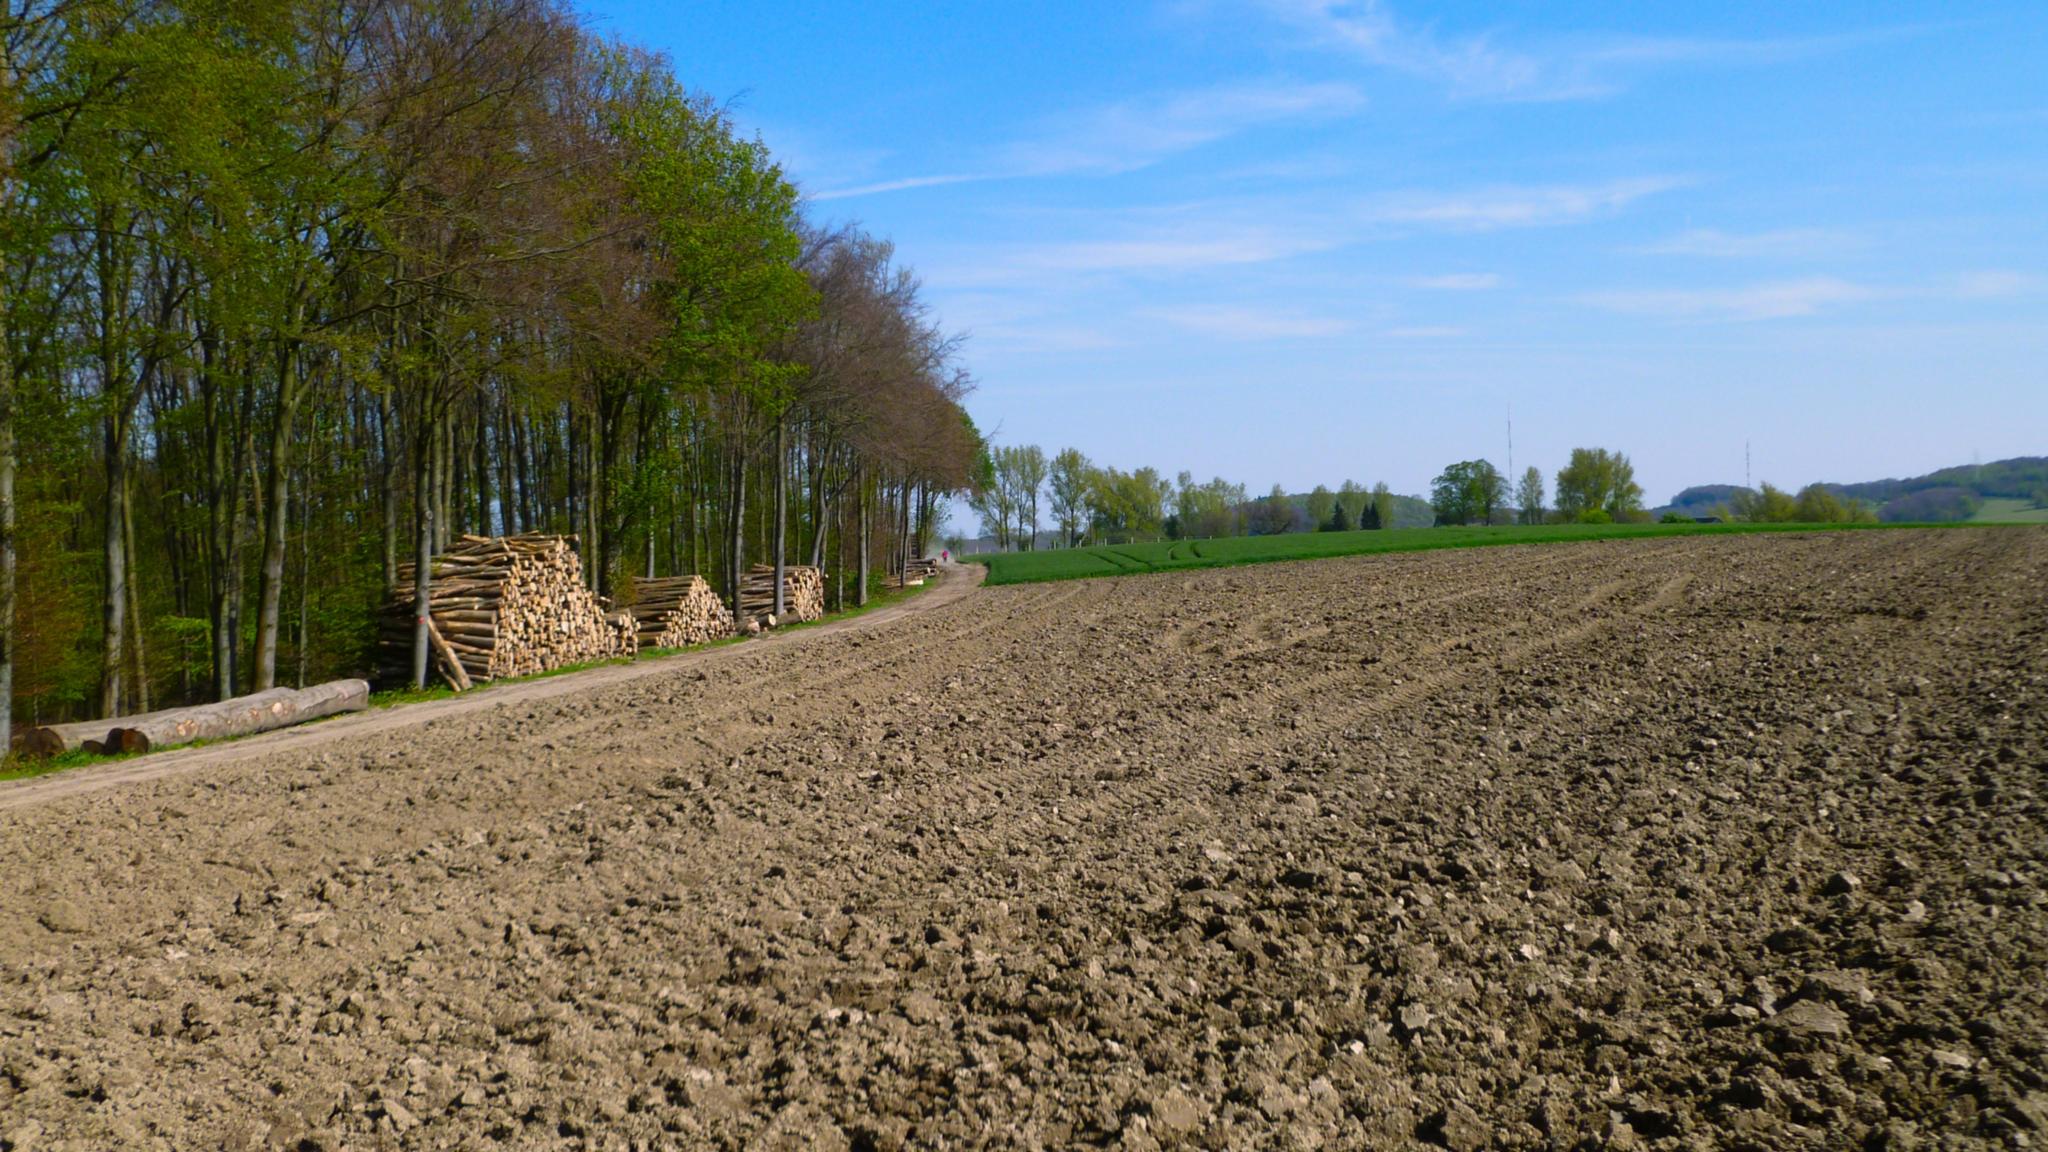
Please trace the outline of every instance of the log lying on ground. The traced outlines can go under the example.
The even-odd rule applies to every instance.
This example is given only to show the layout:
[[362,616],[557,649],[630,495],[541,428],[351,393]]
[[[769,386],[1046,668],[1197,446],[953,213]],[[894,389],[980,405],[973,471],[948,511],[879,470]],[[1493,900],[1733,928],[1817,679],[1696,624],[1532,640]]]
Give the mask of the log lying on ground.
[[774,617],[775,572],[772,565],[756,565],[743,582],[739,596],[740,617],[772,626],[798,621],[816,621],[824,616],[824,573],[820,568],[809,566],[785,566],[784,612],[780,617]]
[[143,752],[196,741],[254,734],[367,707],[370,687],[366,680],[350,679],[330,682],[303,689],[277,689],[207,705],[178,710],[153,718],[126,718],[108,734],[107,752]]
[[303,689],[279,688],[211,704],[165,710],[112,719],[27,729],[17,738],[17,748],[28,755],[47,756],[72,751],[119,753],[145,752],[178,744],[259,733],[368,706],[368,681],[354,679],[331,682]]
[[635,624],[636,645],[640,649],[681,647],[703,643],[735,635],[733,614],[700,575],[636,580],[633,585],[634,602],[627,610]]
[[[464,536],[456,546],[433,560],[428,605],[431,668],[457,691],[497,678],[535,674],[571,665],[633,654],[638,646],[636,625],[625,613],[611,612],[584,584],[574,537],[535,534],[509,537]],[[394,684],[410,680],[414,623],[413,566],[403,564],[380,621],[380,678]]]

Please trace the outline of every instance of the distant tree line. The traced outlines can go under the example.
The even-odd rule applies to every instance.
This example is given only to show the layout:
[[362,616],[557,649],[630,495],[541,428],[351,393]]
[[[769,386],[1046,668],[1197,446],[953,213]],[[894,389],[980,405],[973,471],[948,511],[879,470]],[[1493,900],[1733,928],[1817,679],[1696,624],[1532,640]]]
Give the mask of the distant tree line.
[[1202,482],[1186,471],[1171,480],[1150,466],[1128,471],[1097,465],[1071,447],[1049,458],[1038,445],[990,446],[981,455],[967,500],[985,537],[999,550],[1028,550],[1047,542],[1056,547],[1169,539],[1199,539],[1305,531],[1369,529],[1394,526],[1398,498],[1383,481],[1370,489],[1348,480],[1335,493],[1321,485],[1305,497],[1291,496],[1277,485],[1265,496],[1253,499],[1244,485],[1217,478]]
[[868,569],[923,546],[949,493],[970,485],[983,447],[959,403],[969,381],[887,241],[811,224],[776,159],[654,55],[601,38],[560,0],[25,0],[0,34],[0,741],[10,716],[110,715],[364,669],[375,609],[405,561],[427,558],[461,533],[574,532],[595,590],[623,596],[634,576],[699,571],[730,594],[749,563],[809,562],[856,578],[841,594],[863,597]]
[[1626,454],[1602,448],[1574,448],[1567,464],[1555,474],[1555,507],[1546,507],[1546,484],[1539,468],[1527,467],[1510,492],[1508,479],[1485,459],[1462,461],[1449,466],[1432,481],[1431,502],[1438,525],[1462,525],[1629,522],[1649,519],[1643,508],[1643,490],[1635,480],[1632,464]]

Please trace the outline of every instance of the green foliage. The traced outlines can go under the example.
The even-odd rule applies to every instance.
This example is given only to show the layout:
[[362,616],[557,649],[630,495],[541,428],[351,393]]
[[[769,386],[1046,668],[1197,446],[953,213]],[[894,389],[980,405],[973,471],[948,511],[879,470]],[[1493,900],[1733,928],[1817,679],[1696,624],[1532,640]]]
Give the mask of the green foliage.
[[[1144,543],[1029,553],[982,554],[963,558],[989,566],[989,584],[1009,584],[1220,567],[1269,562],[1478,546],[1809,529],[1803,525],[1595,523],[1520,526],[1413,528],[1378,531],[1328,532],[1239,537],[1191,543]],[[1836,525],[1840,529],[1862,528],[1866,525]]]
[[1669,524],[1681,524],[1693,522],[1693,518],[1675,510],[1667,510],[1659,519],[1658,523]]
[[1515,498],[1519,523],[1526,525],[1542,524],[1544,520],[1545,490],[1543,475],[1537,467],[1530,466],[1525,471],[1517,485]]
[[1241,510],[1248,500],[1244,485],[1231,483],[1219,477],[1202,484],[1196,484],[1191,473],[1182,472],[1178,478],[1175,496],[1175,517],[1181,537],[1198,539],[1232,536],[1241,530]]
[[1372,501],[1370,492],[1354,480],[1346,479],[1337,491],[1337,503],[1343,509],[1350,524],[1356,527],[1363,527],[1367,505]]
[[1795,496],[1765,482],[1755,494],[1739,494],[1733,508],[1734,514],[1745,522],[1782,524],[1787,523],[1824,524],[1877,522],[1878,516],[1860,500],[1843,501],[1831,487],[1820,484],[1808,485]]
[[1610,521],[1621,522],[1638,519],[1642,511],[1643,492],[1635,480],[1631,463],[1625,454],[1604,449],[1575,448],[1568,464],[1555,476],[1555,499],[1558,512],[1567,521],[1578,521],[1583,513],[1597,509],[1606,512]]
[[1085,455],[1073,448],[1067,448],[1056,454],[1049,465],[1048,480],[1051,513],[1060,533],[1062,546],[1071,547],[1079,543],[1088,522],[1088,497],[1091,466]]
[[1171,485],[1152,468],[1144,467],[1128,473],[1112,468],[1094,468],[1089,474],[1088,500],[1093,532],[1097,539],[1110,543],[1159,539],[1163,534],[1166,516],[1165,508]]
[[1254,535],[1277,535],[1290,532],[1295,526],[1295,506],[1281,485],[1275,484],[1267,495],[1256,501],[1249,513],[1248,531]]
[[1432,481],[1431,502],[1439,525],[1489,524],[1502,501],[1505,489],[1504,477],[1487,460],[1461,461],[1449,466]]
[[1332,512],[1336,505],[1335,495],[1326,485],[1318,484],[1308,495],[1305,504],[1305,508],[1310,525],[1319,528],[1331,522]]
[[1354,526],[1350,518],[1349,511],[1343,502],[1334,500],[1330,517],[1322,526],[1322,531],[1345,532],[1353,530]]

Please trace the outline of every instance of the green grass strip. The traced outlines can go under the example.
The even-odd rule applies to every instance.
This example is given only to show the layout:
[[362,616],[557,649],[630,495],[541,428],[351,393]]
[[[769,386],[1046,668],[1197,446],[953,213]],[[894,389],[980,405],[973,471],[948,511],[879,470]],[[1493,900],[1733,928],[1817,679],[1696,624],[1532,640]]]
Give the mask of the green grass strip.
[[1263,563],[1467,547],[1689,536],[1712,536],[1778,532],[1885,530],[1902,528],[1995,529],[1999,524],[1935,524],[1625,524],[1415,528],[1209,539],[1183,545],[1155,542],[1016,553],[982,554],[961,558],[988,566],[988,585],[1004,585],[1223,567]]

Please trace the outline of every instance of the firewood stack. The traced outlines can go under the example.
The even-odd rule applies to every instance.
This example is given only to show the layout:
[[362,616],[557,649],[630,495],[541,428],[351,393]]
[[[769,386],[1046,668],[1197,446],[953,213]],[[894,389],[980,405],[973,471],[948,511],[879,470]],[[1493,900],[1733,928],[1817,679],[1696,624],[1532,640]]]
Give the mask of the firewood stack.
[[638,649],[685,647],[735,635],[735,623],[730,610],[701,576],[691,575],[635,581],[634,586],[635,602],[627,609],[635,625],[635,643]]
[[937,576],[939,567],[938,560],[930,558],[917,558],[909,561],[899,581],[899,586],[915,586]]
[[[429,606],[432,667],[457,690],[491,679],[534,674],[573,664],[634,654],[637,628],[627,613],[609,613],[584,584],[574,537],[531,534],[511,537],[467,537],[434,560]],[[413,565],[400,566],[399,581],[380,619],[380,669],[386,684],[410,678],[414,616]]]
[[755,565],[742,585],[739,598],[741,618],[772,625],[819,620],[824,614],[824,574],[820,568],[809,566],[785,566],[784,615],[770,621],[774,608],[775,574],[772,565]]

